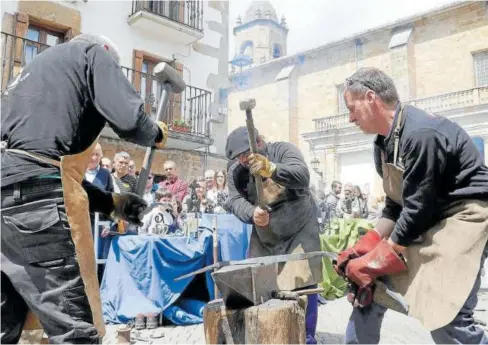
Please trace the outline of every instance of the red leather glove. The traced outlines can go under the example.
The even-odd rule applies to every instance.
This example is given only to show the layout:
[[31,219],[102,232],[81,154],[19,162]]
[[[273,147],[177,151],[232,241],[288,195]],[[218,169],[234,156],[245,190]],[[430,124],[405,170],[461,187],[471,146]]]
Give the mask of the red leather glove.
[[374,230],[369,230],[366,234],[359,239],[354,246],[340,252],[335,263],[334,264],[334,268],[338,275],[343,276],[345,275],[345,270],[349,260],[355,259],[360,257],[373,250],[380,241],[381,243],[381,236]]
[[348,289],[347,296],[348,301],[355,307],[363,308],[369,305],[373,302],[374,290],[375,285],[373,285],[362,288],[351,282]]
[[380,276],[396,274],[408,269],[404,261],[385,240],[382,240],[372,251],[356,259],[351,259],[346,268],[346,277],[352,282],[356,283],[361,288],[369,286]]

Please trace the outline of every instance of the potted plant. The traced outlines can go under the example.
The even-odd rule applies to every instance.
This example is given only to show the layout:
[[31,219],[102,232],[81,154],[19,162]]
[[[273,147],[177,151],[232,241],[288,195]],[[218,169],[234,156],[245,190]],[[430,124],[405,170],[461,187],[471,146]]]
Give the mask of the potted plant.
[[189,132],[190,130],[190,125],[185,122],[185,121],[181,119],[179,120],[174,120],[172,125],[172,129],[176,131],[185,132]]

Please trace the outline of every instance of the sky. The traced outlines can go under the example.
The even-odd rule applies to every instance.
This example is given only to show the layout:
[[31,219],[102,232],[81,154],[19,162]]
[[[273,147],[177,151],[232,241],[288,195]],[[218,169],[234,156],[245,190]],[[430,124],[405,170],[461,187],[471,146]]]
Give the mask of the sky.
[[[448,0],[323,0],[270,0],[277,14],[279,20],[284,14],[289,29],[288,38],[288,55],[320,46],[332,41],[338,40],[391,22],[436,8],[456,1]],[[230,0],[229,12],[230,46],[230,58],[234,57],[235,51],[234,35],[232,31],[238,16],[244,17],[245,11],[253,0]]]

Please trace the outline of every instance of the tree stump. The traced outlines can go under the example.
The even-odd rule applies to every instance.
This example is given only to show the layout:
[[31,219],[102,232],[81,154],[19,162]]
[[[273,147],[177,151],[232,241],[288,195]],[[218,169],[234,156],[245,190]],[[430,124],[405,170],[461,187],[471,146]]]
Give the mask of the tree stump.
[[301,297],[299,301],[272,299],[263,304],[242,309],[234,309],[226,308],[222,300],[217,300],[209,302],[204,310],[204,331],[207,344],[305,344],[305,321],[306,297]]

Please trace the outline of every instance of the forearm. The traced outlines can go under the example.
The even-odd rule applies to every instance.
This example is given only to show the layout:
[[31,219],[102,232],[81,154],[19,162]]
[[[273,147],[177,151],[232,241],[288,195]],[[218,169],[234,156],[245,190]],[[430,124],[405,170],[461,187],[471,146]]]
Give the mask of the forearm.
[[251,224],[253,223],[254,206],[242,197],[235,197],[228,200],[226,206],[230,211],[234,215],[240,220],[244,223]]
[[389,238],[393,231],[395,226],[395,222],[390,219],[386,218],[380,218],[377,223],[375,227],[375,230],[380,234],[382,238]]
[[310,179],[309,172],[306,166],[296,165],[288,166],[285,164],[279,163],[275,163],[276,167],[275,171],[271,177],[273,181],[285,187],[290,189],[305,188],[309,186]]
[[82,185],[88,195],[90,212],[98,212],[106,215],[110,215],[114,209],[114,203],[112,193],[104,191],[91,183],[84,179],[82,182]]

